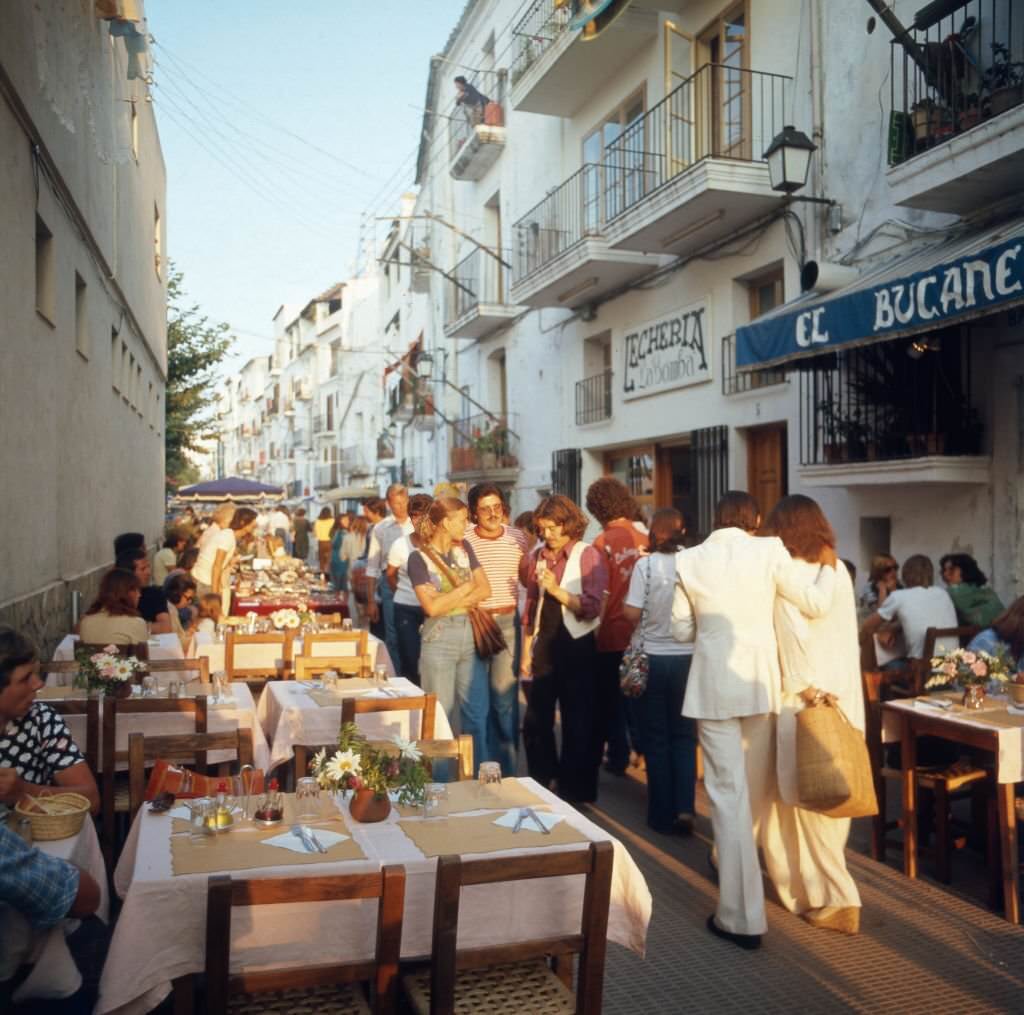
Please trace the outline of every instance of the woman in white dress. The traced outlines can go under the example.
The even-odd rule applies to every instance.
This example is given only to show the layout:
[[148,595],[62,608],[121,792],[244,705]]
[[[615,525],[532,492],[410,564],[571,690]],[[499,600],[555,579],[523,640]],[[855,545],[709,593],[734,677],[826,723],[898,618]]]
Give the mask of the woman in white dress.
[[[797,806],[795,731],[797,713],[820,694],[833,696],[849,721],[863,733],[865,722],[859,658],[855,592],[846,568],[837,568],[833,601],[829,612],[817,619],[808,619],[780,596],[775,605],[775,623],[783,682],[782,708],[777,723],[777,759],[778,797],[762,826],[762,846],[769,875],[784,906],[815,926],[855,935],[859,929],[861,898],[846,865],[845,850],[851,823],[849,818],[832,818]],[[762,532],[779,537],[812,582],[820,567],[819,558],[824,547],[835,548],[836,536],[817,503],[808,497],[797,495],[782,498],[768,517]]]

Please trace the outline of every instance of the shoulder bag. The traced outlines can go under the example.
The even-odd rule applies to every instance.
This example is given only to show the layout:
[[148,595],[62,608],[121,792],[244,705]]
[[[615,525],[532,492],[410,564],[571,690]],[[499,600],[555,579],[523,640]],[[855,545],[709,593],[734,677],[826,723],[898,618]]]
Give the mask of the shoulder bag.
[[644,629],[648,606],[653,559],[648,556],[644,601],[640,618],[632,634],[629,646],[624,653],[619,672],[620,692],[627,697],[634,698],[643,695],[647,688],[649,673],[649,657],[643,649]]
[[[506,650],[507,646],[502,632],[491,614],[477,606],[467,608],[467,612],[472,628],[476,653],[482,659],[488,659]],[[429,545],[425,544],[419,547],[420,551],[431,560],[454,588],[461,584],[456,574]]]

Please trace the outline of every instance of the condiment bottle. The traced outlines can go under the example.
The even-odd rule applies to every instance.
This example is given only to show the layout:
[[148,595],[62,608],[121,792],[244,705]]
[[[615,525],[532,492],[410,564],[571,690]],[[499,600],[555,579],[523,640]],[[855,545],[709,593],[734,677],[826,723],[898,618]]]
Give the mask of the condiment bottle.
[[259,806],[255,816],[258,821],[280,821],[283,816],[283,803],[277,779],[270,779],[267,788],[261,798]]
[[224,828],[233,824],[233,815],[227,803],[227,783],[223,781],[218,784],[216,800],[215,819],[215,824],[217,828]]

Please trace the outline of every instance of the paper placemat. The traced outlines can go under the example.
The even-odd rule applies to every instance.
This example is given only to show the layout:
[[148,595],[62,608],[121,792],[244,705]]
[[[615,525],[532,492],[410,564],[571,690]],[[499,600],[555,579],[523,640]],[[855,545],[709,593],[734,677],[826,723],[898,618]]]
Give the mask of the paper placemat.
[[[494,810],[504,810],[515,807],[535,807],[545,804],[542,799],[516,779],[509,778],[500,783],[483,785],[475,781],[452,782],[447,784],[448,799],[441,802],[431,815],[438,817],[487,809]],[[422,807],[397,805],[395,809],[403,817],[422,817]]]
[[1024,715],[1015,715],[1008,713],[1004,707],[990,710],[964,710],[963,714],[965,718],[1001,728],[1020,729],[1024,728]]
[[347,839],[329,847],[325,853],[298,853],[293,850],[264,845],[264,840],[274,839],[290,831],[292,824],[296,824],[294,794],[284,794],[284,819],[281,824],[268,828],[241,820],[232,830],[193,841],[189,834],[188,821],[175,818],[170,820],[170,833],[180,833],[171,837],[172,871],[174,875],[198,874],[282,866],[302,866],[350,860],[365,859],[365,854],[354,839],[343,817],[326,797],[321,801],[323,818],[303,821],[315,832],[323,829],[346,835]]
[[511,829],[495,824],[495,813],[464,817],[399,820],[398,825],[427,858],[450,854],[466,854],[487,853],[524,848],[531,849],[589,843],[589,839],[563,819],[546,835],[526,825],[516,834]]
[[[321,689],[310,689],[308,693],[310,698],[320,707],[339,707],[346,697],[361,696],[371,696],[374,691],[380,691],[383,686],[362,678],[351,678],[344,681],[340,688],[336,691]],[[419,691],[415,694],[407,694],[400,692],[396,694],[380,694],[381,699],[388,699],[421,696]]]

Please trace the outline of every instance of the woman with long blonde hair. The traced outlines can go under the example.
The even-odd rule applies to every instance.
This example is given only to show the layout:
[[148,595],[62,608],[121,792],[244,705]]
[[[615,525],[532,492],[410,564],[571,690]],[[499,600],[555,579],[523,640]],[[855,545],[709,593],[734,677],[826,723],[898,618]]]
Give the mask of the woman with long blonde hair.
[[471,546],[463,541],[468,521],[468,508],[461,500],[451,497],[435,499],[418,524],[419,546],[409,554],[407,566],[410,583],[424,612],[419,668],[423,691],[435,695],[449,717],[453,717],[457,705],[461,731],[473,737],[474,757],[477,761],[488,758],[487,727],[489,704],[489,686],[484,668],[478,666],[473,631],[468,611],[491,595],[489,581]]

